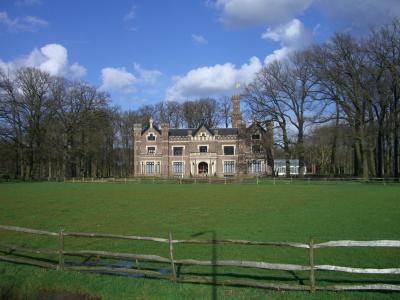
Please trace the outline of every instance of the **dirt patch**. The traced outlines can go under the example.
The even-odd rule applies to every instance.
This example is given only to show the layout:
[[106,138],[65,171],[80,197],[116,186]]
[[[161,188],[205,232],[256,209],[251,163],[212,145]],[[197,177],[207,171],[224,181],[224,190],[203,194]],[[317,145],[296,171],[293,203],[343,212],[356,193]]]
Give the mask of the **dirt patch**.
[[30,295],[23,295],[16,289],[12,287],[8,288],[1,287],[0,292],[0,300],[16,300],[29,299],[52,300],[101,300],[101,297],[95,296],[90,295],[77,292],[73,292],[64,290],[50,289],[39,289],[38,291],[34,292]]
[[76,292],[72,292],[64,290],[48,289],[42,289],[37,292],[37,298],[43,300],[101,300],[101,297],[97,297],[90,295]]

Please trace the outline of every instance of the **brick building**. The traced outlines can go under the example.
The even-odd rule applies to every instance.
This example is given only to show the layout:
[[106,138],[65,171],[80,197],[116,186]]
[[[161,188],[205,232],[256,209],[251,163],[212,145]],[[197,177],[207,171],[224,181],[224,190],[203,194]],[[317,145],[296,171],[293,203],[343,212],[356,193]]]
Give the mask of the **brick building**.
[[265,127],[254,121],[249,127],[242,121],[242,115],[240,111],[240,96],[233,96],[232,128],[209,128],[203,124],[197,128],[187,128],[177,129],[169,128],[169,124],[162,124],[159,128],[150,118],[148,126],[144,128],[139,124],[134,125],[134,167],[135,176],[167,176],[184,177],[215,176],[222,177],[249,174],[270,174],[272,170],[273,158],[272,146],[273,142],[272,128],[269,124]]

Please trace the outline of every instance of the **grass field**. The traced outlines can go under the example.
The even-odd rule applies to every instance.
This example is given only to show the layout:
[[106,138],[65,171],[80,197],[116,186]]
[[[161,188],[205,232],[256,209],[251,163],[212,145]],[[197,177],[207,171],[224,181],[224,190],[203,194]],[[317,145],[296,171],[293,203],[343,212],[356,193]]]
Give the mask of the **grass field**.
[[[169,184],[57,183],[0,183],[0,224],[56,231],[63,225],[66,231],[93,232],[167,237],[170,231],[175,239],[190,238],[211,239],[213,234],[219,239],[242,239],[253,240],[307,242],[311,236],[318,242],[341,239],[363,240],[386,239],[400,239],[400,185],[346,184],[290,184],[230,185],[206,184],[189,185]],[[163,280],[141,279],[107,275],[53,271],[32,267],[0,262],[0,296],[16,292],[21,297],[32,297],[41,289],[57,289],[89,294],[107,299],[209,299],[215,289],[209,285],[176,284]],[[370,268],[400,267],[400,250],[384,248],[376,249],[357,248],[337,249],[319,249],[316,253],[316,263]],[[330,292],[318,292],[312,295],[301,292],[277,292],[258,289],[231,287],[216,287],[218,298],[234,298],[243,299],[268,297],[274,299],[378,299],[399,299],[400,293]],[[282,263],[308,264],[308,253],[304,250],[254,246],[216,245],[217,259],[240,259]],[[167,246],[148,242],[66,238],[65,249],[105,250],[169,256]],[[339,273],[317,272],[317,284],[376,282],[400,284],[400,276],[354,275]],[[262,278],[271,281],[308,284],[308,272],[295,273],[241,269],[240,273],[249,277]],[[0,232],[0,243],[9,243],[34,247],[58,248],[56,239],[11,233]],[[212,259],[212,245],[176,245],[175,258]],[[184,267],[181,273],[201,272],[208,275],[212,270],[207,267]],[[218,276],[229,277],[233,269],[217,268]]]

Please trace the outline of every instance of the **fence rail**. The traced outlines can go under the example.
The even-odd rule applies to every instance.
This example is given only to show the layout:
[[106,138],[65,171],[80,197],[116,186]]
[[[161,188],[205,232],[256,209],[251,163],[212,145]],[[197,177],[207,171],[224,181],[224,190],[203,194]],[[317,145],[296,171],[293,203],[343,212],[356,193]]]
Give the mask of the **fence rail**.
[[[0,230],[21,233],[58,237],[59,245],[58,249],[38,249],[6,244],[0,244],[0,252],[5,253],[0,255],[0,261],[10,262],[60,270],[83,271],[103,273],[116,273],[139,274],[144,276],[171,280],[175,282],[184,282],[244,286],[284,290],[314,291],[319,290],[337,291],[352,290],[373,290],[400,291],[400,285],[392,284],[376,284],[316,285],[315,271],[325,271],[342,272],[356,274],[389,274],[396,275],[400,274],[400,268],[362,268],[328,265],[315,265],[315,249],[321,248],[344,247],[383,247],[400,248],[400,240],[385,240],[363,241],[341,240],[314,244],[313,238],[308,244],[302,243],[237,240],[228,239],[220,240],[215,239],[207,240],[191,239],[181,240],[173,240],[171,232],[168,238],[150,237],[94,233],[66,232],[62,227],[58,232],[54,232],[14,226],[0,225]],[[235,260],[219,260],[215,258],[211,260],[183,259],[177,259],[174,254],[174,244],[232,244],[266,246],[299,248],[308,250],[309,262],[303,265],[274,263],[259,261]],[[203,266],[252,268],[266,270],[309,272],[309,285],[287,284],[245,279],[219,279],[214,277],[177,275],[176,265],[190,265]],[[90,250],[66,250],[64,237],[101,238],[146,241],[168,244],[168,253],[167,257],[156,255]],[[165,274],[152,270],[135,268],[73,265],[65,262],[65,256],[80,256],[85,257],[90,256],[115,259],[119,258],[157,263],[165,263],[170,265],[170,274]],[[58,263],[52,263],[26,256],[20,257],[15,257],[15,253],[24,253],[58,255]]]
[[305,177],[301,178],[297,177],[273,177],[262,175],[264,176],[247,176],[217,177],[213,176],[209,177],[185,177],[183,178],[178,176],[174,177],[150,176],[136,177],[97,178],[87,178],[83,177],[77,178],[72,178],[61,180],[67,183],[124,183],[124,184],[133,183],[139,184],[140,183],[155,183],[160,184],[164,183],[177,184],[258,184],[268,184],[272,185],[285,184],[352,184],[377,184],[379,185],[400,184],[400,178],[372,178],[366,179],[354,177],[346,177],[342,178],[332,177]]
[[[294,184],[298,183],[307,184],[340,184],[353,183],[364,184],[366,183],[383,185],[396,184],[400,184],[400,178],[381,177],[370,177],[366,179],[358,177],[324,177],[312,175],[311,176],[307,175],[301,178],[297,176],[287,177],[273,177],[269,175],[260,174],[258,175],[235,175],[224,177],[209,176],[199,177],[165,176],[151,176],[119,177],[107,177],[103,178],[97,177],[78,177],[68,178],[64,177],[46,178],[41,178],[32,181],[49,181],[71,183],[122,183],[126,184],[131,183],[153,183],[198,184],[270,184],[274,185],[279,184]],[[25,182],[25,181],[9,179],[0,179],[0,183],[5,182]]]

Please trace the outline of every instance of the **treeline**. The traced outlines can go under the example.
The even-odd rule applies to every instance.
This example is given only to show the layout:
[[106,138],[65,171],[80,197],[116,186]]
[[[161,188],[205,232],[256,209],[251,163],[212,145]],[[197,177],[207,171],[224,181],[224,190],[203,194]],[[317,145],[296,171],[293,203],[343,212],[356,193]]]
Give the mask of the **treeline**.
[[[326,176],[399,177],[400,73],[400,20],[394,20],[391,24],[372,30],[369,36],[363,39],[358,39],[346,34],[337,34],[325,44],[314,45],[303,51],[294,53],[286,60],[272,62],[256,74],[254,81],[245,87],[242,97],[247,105],[248,116],[261,122],[273,121],[275,125],[275,158],[286,158],[289,172],[289,159],[298,157],[301,170],[305,167],[310,171],[316,167],[317,174]],[[194,128],[203,123],[210,127],[221,126],[229,127],[231,123],[231,101],[229,97],[180,102],[169,101],[143,106],[136,110],[123,111],[111,104],[109,95],[86,83],[66,80],[33,68],[23,68],[14,73],[7,73],[0,70],[0,177],[21,179],[39,179],[50,178],[131,176],[133,172],[133,145],[132,136],[134,124],[139,123],[146,127],[151,116],[159,124],[168,122],[171,128],[187,127]]]
[[339,176],[348,175],[364,177],[375,176],[399,177],[400,73],[400,20],[394,20],[391,24],[372,30],[367,38],[358,39],[346,34],[337,34],[327,42],[321,45],[314,45],[303,51],[292,54],[287,60],[275,61],[263,68],[252,83],[247,86],[244,96],[252,114],[259,120],[273,120],[279,137],[276,142],[287,161],[287,170],[289,170],[289,157],[299,158],[300,170],[307,164],[308,168],[315,164],[318,174]]
[[74,82],[58,77],[52,77],[47,73],[35,68],[24,68],[11,75],[0,70],[0,176],[4,178],[26,179],[36,179],[74,177],[94,177],[131,176],[133,172],[133,128],[135,123],[142,123],[143,127],[148,125],[149,118],[152,116],[158,124],[168,122],[173,129],[182,126],[195,127],[204,122],[211,127],[221,123],[230,124],[230,99],[224,98],[219,100],[205,99],[180,103],[174,102],[161,102],[154,105],[144,105],[137,110],[125,111],[111,105],[110,96],[85,82]]

